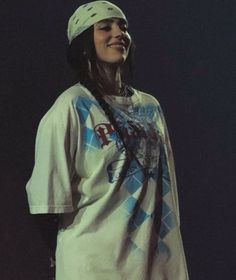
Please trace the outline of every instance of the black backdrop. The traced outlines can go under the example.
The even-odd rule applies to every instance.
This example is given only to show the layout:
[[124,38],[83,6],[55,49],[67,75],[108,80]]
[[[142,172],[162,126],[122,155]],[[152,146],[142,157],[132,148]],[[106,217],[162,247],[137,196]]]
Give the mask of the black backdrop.
[[[162,105],[167,120],[175,156],[180,203],[183,238],[191,280],[236,279],[235,265],[235,224],[233,214],[235,210],[233,202],[234,197],[235,149],[236,131],[234,110],[235,106],[235,32],[235,3],[221,0],[174,0],[123,0],[113,2],[121,6],[128,16],[130,23],[130,31],[137,46],[136,57],[135,86],[156,96]],[[66,34],[67,20],[77,6],[87,1],[72,0],[8,1],[0,0],[0,82],[1,158],[1,179],[0,280],[43,280],[45,268],[47,264],[47,253],[39,235],[32,225],[28,210],[24,188],[33,166],[34,140],[38,123],[40,119],[59,94],[72,83],[71,72],[66,64],[65,53],[67,43]]]

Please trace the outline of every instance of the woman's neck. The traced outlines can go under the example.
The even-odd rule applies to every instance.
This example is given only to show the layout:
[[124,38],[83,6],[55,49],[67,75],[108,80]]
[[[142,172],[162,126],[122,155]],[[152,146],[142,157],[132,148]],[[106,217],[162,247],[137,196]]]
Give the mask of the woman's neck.
[[122,86],[121,78],[120,67],[114,66],[115,65],[101,64],[101,62],[98,66],[99,71],[102,76],[103,74],[104,79],[104,83],[102,84],[102,88],[104,92],[103,94],[110,95],[120,95],[121,86]]

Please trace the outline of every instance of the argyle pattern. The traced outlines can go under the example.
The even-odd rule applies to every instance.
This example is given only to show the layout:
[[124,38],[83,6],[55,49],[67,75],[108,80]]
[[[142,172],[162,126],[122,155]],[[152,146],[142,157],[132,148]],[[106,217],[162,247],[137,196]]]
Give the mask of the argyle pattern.
[[[135,198],[135,193],[142,187],[144,182],[144,178],[142,170],[137,170],[137,172],[133,172],[133,176],[127,177],[124,185],[125,189],[129,192],[130,195],[123,205],[127,214],[134,217],[130,220],[128,229],[132,243],[132,248],[136,250],[137,248],[141,249],[139,245],[132,240],[132,233],[145,223],[149,219],[155,219],[153,212],[149,212],[140,205],[136,197]],[[175,213],[171,209],[165,201],[165,196],[171,191],[170,184],[170,180],[166,158],[165,154],[162,154],[162,158],[161,162],[163,171],[162,178],[162,202],[158,202],[162,204],[162,213],[161,224],[158,235],[159,235],[159,238],[157,246],[157,253],[169,255],[169,249],[165,243],[164,239],[173,228],[177,226]]]
[[82,97],[77,97],[75,101],[75,107],[79,116],[82,128],[83,142],[87,150],[92,150],[101,148],[101,144],[95,132],[93,127],[86,126],[88,125],[86,122],[88,118],[93,106],[98,107],[98,103],[95,101]]
[[[136,244],[132,239],[132,234],[149,219],[154,219],[153,214],[154,216],[153,209],[151,213],[141,205],[140,206],[136,195],[142,187],[146,178],[144,177],[144,173],[142,169],[134,159],[131,163],[125,180],[123,186],[129,195],[127,199],[123,204],[124,210],[126,214],[129,218],[128,231],[131,246],[134,250],[141,249],[142,251],[142,244]],[[162,172],[162,216],[160,230],[158,234],[159,238],[157,246],[157,253],[169,253],[169,249],[164,241],[165,238],[172,229],[177,225],[175,214],[165,201],[165,197],[171,190],[169,173],[166,155],[164,149],[162,148],[161,156]],[[75,101],[75,107],[79,115],[83,133],[83,137],[85,148],[90,151],[101,148],[101,143],[94,130],[94,127],[89,126],[88,118],[91,112],[95,109],[99,109],[99,105],[97,101],[93,101],[83,97],[77,97]],[[149,106],[135,107],[134,112],[138,115],[144,114],[150,118],[154,117],[153,105]],[[109,181],[113,182],[114,179],[111,172],[112,168],[110,163],[108,166],[108,171]],[[150,178],[157,179],[157,169],[152,171],[152,176],[150,172]],[[119,141],[116,132],[112,136],[113,140]]]

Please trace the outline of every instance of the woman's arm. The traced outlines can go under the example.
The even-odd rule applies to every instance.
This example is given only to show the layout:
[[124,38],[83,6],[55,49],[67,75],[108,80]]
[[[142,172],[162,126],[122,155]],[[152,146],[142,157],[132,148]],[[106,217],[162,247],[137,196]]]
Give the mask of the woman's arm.
[[32,215],[34,220],[35,225],[42,237],[43,241],[48,249],[50,253],[50,255],[54,256],[55,254],[56,245],[57,233],[58,229],[59,215],[57,214],[35,214],[37,215]]
[[55,278],[55,267],[56,263],[55,256],[57,237],[58,226],[59,220],[59,214],[35,214],[37,215],[32,215],[34,220],[34,223],[37,229],[40,233],[44,243],[46,246],[48,250],[49,256],[49,261],[47,269],[47,279],[52,280],[56,279]]

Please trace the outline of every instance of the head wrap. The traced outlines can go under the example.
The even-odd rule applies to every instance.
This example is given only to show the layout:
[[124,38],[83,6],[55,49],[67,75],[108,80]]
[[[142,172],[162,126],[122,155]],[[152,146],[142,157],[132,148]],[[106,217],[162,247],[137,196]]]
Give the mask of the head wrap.
[[69,42],[71,44],[72,40],[84,31],[96,23],[100,21],[108,18],[112,18],[112,17],[124,19],[128,25],[128,22],[125,15],[124,14],[121,9],[112,3],[107,1],[95,1],[83,5],[78,8],[70,18],[68,24],[67,34]]

